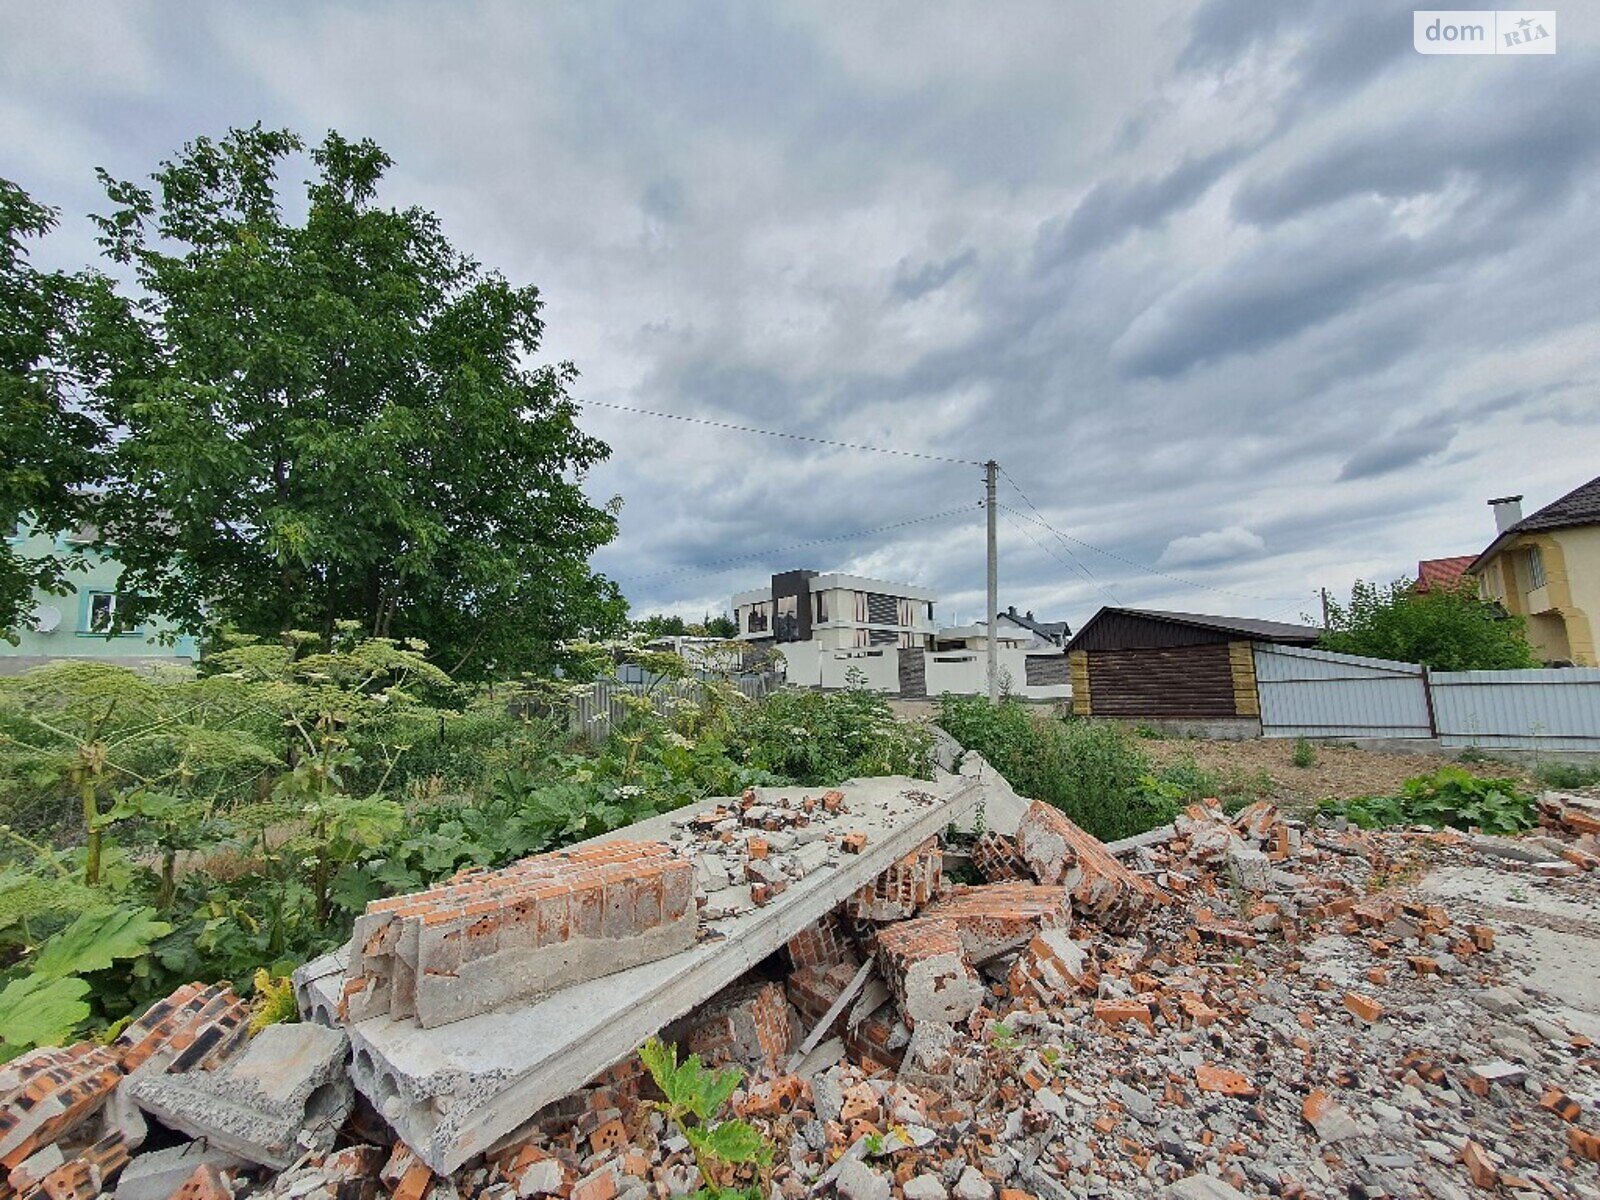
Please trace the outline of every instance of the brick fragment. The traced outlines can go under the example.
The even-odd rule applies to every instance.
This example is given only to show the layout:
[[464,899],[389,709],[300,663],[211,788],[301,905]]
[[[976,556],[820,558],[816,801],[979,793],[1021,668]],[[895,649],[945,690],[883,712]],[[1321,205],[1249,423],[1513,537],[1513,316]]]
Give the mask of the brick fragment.
[[117,1064],[118,1054],[111,1048],[84,1042],[61,1049],[49,1048],[29,1052],[0,1067],[0,1167],[8,1172],[39,1150],[65,1136],[99,1110],[123,1076]]
[[884,927],[878,938],[877,953],[881,972],[909,1020],[955,1023],[968,1018],[982,1002],[984,989],[968,962],[954,924],[925,917]]
[[1352,1013],[1364,1022],[1371,1024],[1379,1019],[1383,1011],[1383,1005],[1374,999],[1356,992],[1347,992],[1343,998],[1343,1004]]
[[213,1164],[201,1164],[172,1194],[169,1200],[232,1200],[232,1193],[222,1172]]
[[867,835],[859,830],[845,834],[841,842],[841,849],[848,854],[859,854],[863,852],[867,844]]
[[1078,911],[1112,930],[1130,927],[1159,899],[1154,884],[1130,871],[1106,850],[1103,844],[1053,808],[1035,800],[1022,821],[1017,834],[1018,851],[1041,884],[1066,886]]
[[943,866],[942,853],[936,838],[931,838],[883,871],[872,883],[865,886],[847,900],[846,909],[851,919],[858,921],[889,922],[908,919],[937,896],[942,879]]
[[799,1034],[799,1023],[780,984],[768,982],[737,985],[723,992],[689,1018],[684,1043],[688,1053],[699,1054],[704,1063],[720,1066],[736,1064],[755,1070],[773,1071],[786,1058]]
[[360,950],[343,990],[342,1017],[355,1022],[384,1014],[431,1027],[472,1016],[527,995],[568,986],[670,955],[693,945],[697,929],[693,864],[662,843],[617,841],[531,856],[498,871],[472,870],[416,894],[372,902],[354,925],[351,944]]
[[1025,881],[1031,877],[1031,872],[1019,853],[1014,839],[989,829],[976,839],[971,851],[971,859],[974,867],[987,882],[995,883]]
[[1154,1020],[1149,1004],[1135,1000],[1097,1000],[1093,1006],[1093,1016],[1110,1026],[1114,1027],[1130,1022],[1140,1023],[1150,1032],[1154,1032]]
[[1257,1090],[1247,1077],[1238,1071],[1203,1063],[1195,1068],[1196,1085],[1201,1091],[1221,1094],[1241,1098],[1252,1098],[1257,1095]]
[[1461,1150],[1462,1160],[1472,1181],[1477,1187],[1490,1190],[1497,1189],[1499,1181],[1499,1174],[1482,1146],[1469,1139]]

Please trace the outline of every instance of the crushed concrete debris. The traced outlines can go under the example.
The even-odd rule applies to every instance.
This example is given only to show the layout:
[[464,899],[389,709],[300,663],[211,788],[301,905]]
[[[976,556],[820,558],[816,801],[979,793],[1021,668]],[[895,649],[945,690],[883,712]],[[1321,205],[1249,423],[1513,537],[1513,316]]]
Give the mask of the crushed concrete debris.
[[354,1092],[346,1068],[349,1041],[344,1033],[313,1024],[269,1025],[236,1056],[213,1071],[134,1075],[128,1084],[133,1102],[163,1124],[256,1163],[282,1170],[305,1152],[329,1148],[353,1104]]
[[[1036,805],[1019,814],[1014,834],[988,831],[965,852],[986,885],[952,886],[936,834],[952,822],[937,800],[916,801],[904,780],[891,789],[846,788],[807,807],[799,790],[750,795],[627,834],[629,842],[664,847],[694,875],[697,940],[674,957],[558,990],[543,999],[427,1029],[390,1011],[349,1026],[358,1059],[347,1066],[344,1034],[315,1024],[271,1027],[246,1044],[237,1000],[220,990],[185,988],[107,1045],[32,1052],[0,1068],[0,1196],[210,1200],[452,1200],[456,1197],[655,1200],[689,1196],[706,1182],[691,1144],[664,1120],[637,1055],[615,1054],[553,1098],[533,1105],[517,1087],[490,1090],[499,1110],[479,1149],[446,1166],[437,1140],[411,1140],[397,1088],[345,1117],[365,1029],[406,1030],[412,1046],[473,1030],[489,1059],[508,1059],[538,1029],[519,1020],[561,996],[584,1004],[679,959],[678,981],[718,949],[731,963],[676,992],[642,1022],[716,1064],[737,1064],[747,1075],[729,1103],[775,1151],[770,1169],[743,1168],[715,1182],[758,1186],[775,1200],[1075,1200],[1132,1195],[1197,1200],[1501,1196],[1555,1200],[1600,1197],[1600,1007],[1579,1007],[1563,978],[1518,952],[1527,922],[1557,921],[1590,957],[1579,973],[1599,961],[1600,862],[1584,864],[1593,798],[1546,795],[1540,855],[1517,857],[1453,831],[1366,832],[1332,823],[1309,826],[1261,803],[1230,817],[1212,805],[1192,805],[1162,837],[1136,839],[1118,855]],[[368,972],[353,947],[352,963],[300,981],[307,1012],[334,1018],[344,981]],[[124,1136],[113,1102],[122,1092],[147,1105],[162,1148],[141,1151]],[[1497,879],[1527,913],[1524,922],[1502,920],[1506,905],[1436,883],[1458,877]],[[281,1120],[231,1145],[227,1104],[259,1110],[274,1096]],[[481,1102],[438,1075],[426,1102],[438,1117]],[[744,896],[739,914],[709,917],[716,894]],[[172,1134],[199,1130],[211,1140],[172,1144]],[[861,855],[844,853],[850,833],[866,835]]]

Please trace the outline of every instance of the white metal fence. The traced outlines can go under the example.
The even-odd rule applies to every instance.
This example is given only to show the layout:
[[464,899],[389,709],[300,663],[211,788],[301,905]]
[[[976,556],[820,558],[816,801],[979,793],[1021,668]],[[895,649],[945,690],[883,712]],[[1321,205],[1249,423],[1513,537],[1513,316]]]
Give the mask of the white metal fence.
[[1423,668],[1419,665],[1258,642],[1253,651],[1263,736],[1271,737],[1430,737],[1432,733]]
[[1520,748],[1560,751],[1600,751],[1600,668],[1567,668],[1539,670],[1436,672],[1428,674],[1438,736],[1449,747]]
[[1502,671],[1431,672],[1415,664],[1258,643],[1253,650],[1263,736],[1272,737],[1439,738],[1444,746],[1600,752],[1600,667]]
[[[568,728],[594,741],[602,741],[609,733],[613,725],[626,718],[629,697],[645,697],[656,712],[665,716],[677,704],[698,702],[704,695],[705,683],[694,679],[674,680],[659,679],[651,684],[613,680],[601,680],[572,692],[569,707]],[[772,688],[772,680],[765,676],[737,676],[725,681],[751,700],[763,698]]]

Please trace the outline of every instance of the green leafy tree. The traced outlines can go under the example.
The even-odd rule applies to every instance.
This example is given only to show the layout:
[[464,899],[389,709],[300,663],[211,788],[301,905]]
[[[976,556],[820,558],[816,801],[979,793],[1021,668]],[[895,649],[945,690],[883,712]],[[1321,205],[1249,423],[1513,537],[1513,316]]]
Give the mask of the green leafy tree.
[[576,428],[572,364],[532,366],[544,333],[538,289],[515,286],[453,247],[430,211],[380,207],[375,195],[391,160],[376,144],[331,134],[310,150],[304,219],[285,217],[277,174],[305,149],[295,134],[256,127],[193,142],[155,173],[153,190],[101,175],[113,210],[97,220],[105,253],[137,276],[138,299],[97,314],[88,370],[120,429],[101,528],[126,568],[124,587],[145,599],[118,616],[137,621],[154,609],[193,629],[221,616],[246,634],[311,629],[330,646],[340,621],[354,620],[373,637],[426,640],[432,661],[457,676],[484,677],[549,665],[562,638],[620,628],[626,608],[614,584],[588,570],[589,554],[615,537],[617,500],[603,509],[587,501],[582,479],[610,448]]
[[706,617],[703,623],[704,632],[706,636],[728,639],[732,639],[738,636],[738,626],[732,616],[724,613]]
[[[89,518],[89,485],[99,477],[104,428],[90,406],[80,400],[66,362],[83,307],[105,286],[96,276],[40,272],[28,263],[27,240],[44,236],[55,224],[57,215],[10,181],[0,178],[0,426],[4,439],[4,454],[0,456],[0,533],[8,534],[26,519],[29,526],[49,533],[74,528]],[[28,616],[35,588],[60,594],[68,590],[73,555],[50,553],[25,558],[7,542],[0,541],[0,635],[14,642],[18,625]]]
[[1540,666],[1526,640],[1523,618],[1509,615],[1498,605],[1481,599],[1471,587],[1435,588],[1419,594],[1408,579],[1402,578],[1385,585],[1358,580],[1353,585],[1349,605],[1329,602],[1328,630],[1319,641],[1322,648],[1337,652],[1423,664],[1435,670],[1486,670],[1527,668]]
[[647,640],[665,636],[683,636],[689,634],[689,628],[681,617],[673,615],[651,614],[633,623],[633,630]]

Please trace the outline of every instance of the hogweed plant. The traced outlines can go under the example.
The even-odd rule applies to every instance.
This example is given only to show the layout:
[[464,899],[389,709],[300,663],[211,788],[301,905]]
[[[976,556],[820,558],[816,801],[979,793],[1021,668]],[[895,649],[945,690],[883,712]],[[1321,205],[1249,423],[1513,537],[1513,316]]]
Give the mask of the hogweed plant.
[[[665,1099],[655,1105],[689,1142],[703,1184],[690,1200],[762,1200],[774,1152],[754,1126],[740,1119],[717,1119],[743,1078],[736,1067],[717,1071],[707,1070],[696,1053],[679,1063],[676,1047],[653,1037],[640,1048],[640,1057]],[[759,1178],[740,1186],[735,1181],[742,1168],[754,1168]]]

